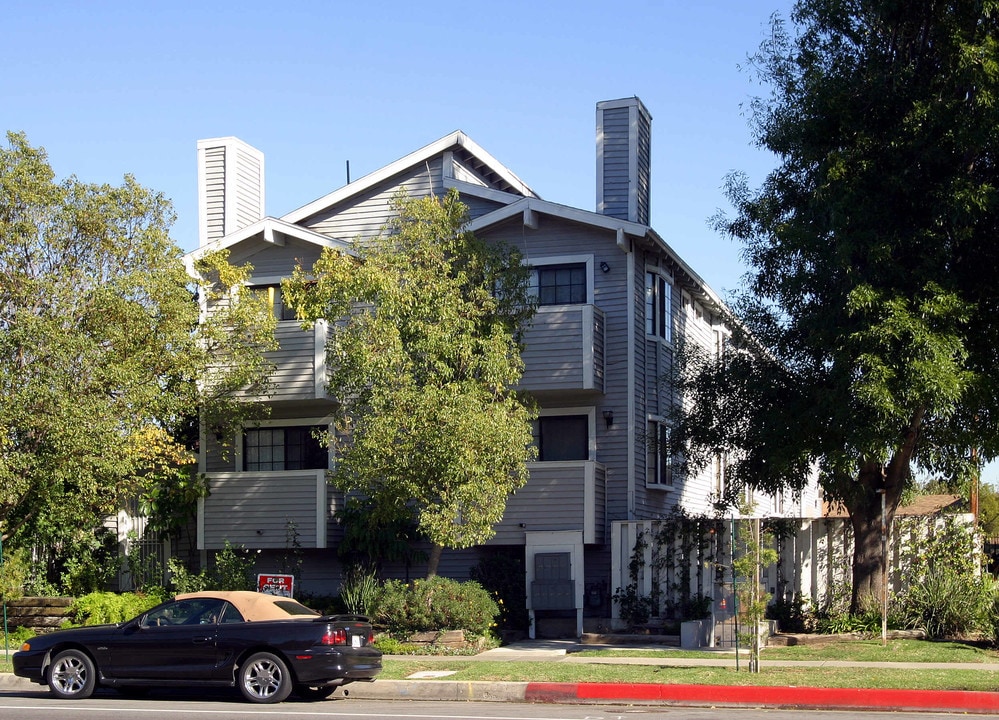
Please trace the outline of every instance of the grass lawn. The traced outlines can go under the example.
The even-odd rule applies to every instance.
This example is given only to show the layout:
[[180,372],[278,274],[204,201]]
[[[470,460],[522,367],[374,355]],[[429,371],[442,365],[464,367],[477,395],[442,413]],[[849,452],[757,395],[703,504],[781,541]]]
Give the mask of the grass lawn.
[[407,660],[391,658],[384,661],[384,670],[380,677],[387,679],[403,679],[416,672],[427,670],[453,670],[455,674],[439,679],[453,681],[616,682],[829,687],[968,690],[993,691],[999,688],[999,672],[968,670],[891,670],[871,668],[765,668],[758,674],[747,673],[745,663],[739,673],[733,667],[681,667],[638,665],[570,664],[555,662],[484,662],[455,659],[445,662],[429,659]]
[[[764,667],[759,674],[749,674],[746,654],[740,661],[740,671],[736,670],[734,653],[670,649],[658,650],[605,650],[593,649],[574,653],[573,657],[636,657],[662,661],[671,658],[731,658],[731,665],[724,667],[686,667],[653,664],[637,665],[586,664],[561,662],[487,662],[441,657],[386,658],[381,678],[403,679],[416,672],[450,670],[456,673],[440,679],[461,681],[623,682],[874,688],[974,690],[999,691],[999,672],[963,669],[906,669],[815,667]],[[999,663],[999,652],[964,643],[911,640],[891,640],[885,648],[878,640],[838,641],[816,645],[765,648],[760,655],[763,660],[849,660],[863,662]]]
[[[882,646],[880,639],[843,641],[782,647],[766,647],[761,650],[761,660],[841,660],[867,662],[908,662],[999,663],[999,650],[958,642],[903,639],[889,640],[887,646]],[[595,650],[582,651],[573,654],[582,657],[713,658],[726,657],[725,653],[673,649],[653,650]]]

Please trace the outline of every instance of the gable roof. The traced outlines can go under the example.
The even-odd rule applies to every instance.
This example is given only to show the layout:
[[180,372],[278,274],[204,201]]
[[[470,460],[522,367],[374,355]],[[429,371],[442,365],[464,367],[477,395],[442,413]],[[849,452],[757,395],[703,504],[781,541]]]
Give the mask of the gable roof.
[[372,187],[411,167],[425,163],[432,158],[449,150],[458,149],[473,163],[477,171],[490,178],[499,191],[526,197],[538,198],[537,194],[511,171],[499,162],[461,131],[458,130],[324,196],[284,215],[281,219],[290,223],[298,223],[344,200],[363,192]]
[[[899,506],[895,513],[896,517],[915,516],[932,516],[944,513],[961,513],[967,511],[963,498],[959,495],[947,494],[916,495],[908,504]],[[849,516],[844,505],[838,502],[823,500],[823,516],[829,518],[844,518]]]
[[331,238],[298,225],[292,224],[281,219],[270,217],[266,217],[252,224],[196,249],[186,254],[184,260],[189,270],[193,269],[193,262],[207,253],[233,247],[243,242],[256,238],[268,243],[281,246],[285,244],[286,238],[290,237],[323,247],[340,249],[350,253],[354,252],[352,245],[343,241]]

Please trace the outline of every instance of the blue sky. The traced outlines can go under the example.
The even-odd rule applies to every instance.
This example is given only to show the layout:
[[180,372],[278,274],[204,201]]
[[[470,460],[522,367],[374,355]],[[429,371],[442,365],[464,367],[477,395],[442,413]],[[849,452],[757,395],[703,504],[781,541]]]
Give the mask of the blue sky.
[[757,185],[772,166],[772,158],[754,146],[743,106],[762,90],[740,66],[765,36],[772,12],[788,13],[789,0],[712,0],[690,3],[677,0],[450,2],[258,2],[160,2],[5,0],[0,45],[0,129],[26,131],[32,144],[44,146],[59,177],[74,174],[85,181],[118,183],[126,172],[172,199],[178,216],[172,237],[186,251],[196,246],[196,141],[201,138],[236,135],[266,153],[266,213],[278,217],[343,185],[347,160],[355,179],[460,128],[547,200],[592,210],[595,203],[595,102],[638,95],[653,115],[652,225],[718,293],[737,286],[742,271],[736,244],[709,229],[708,217],[727,204],[721,188],[729,171],[744,170]]

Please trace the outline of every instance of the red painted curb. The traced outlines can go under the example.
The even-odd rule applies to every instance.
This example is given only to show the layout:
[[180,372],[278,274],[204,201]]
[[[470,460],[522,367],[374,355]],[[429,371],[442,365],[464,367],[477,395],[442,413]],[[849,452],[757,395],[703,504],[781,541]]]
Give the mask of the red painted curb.
[[975,691],[943,691],[921,690],[829,688],[657,684],[619,683],[527,683],[525,699],[530,702],[566,702],[591,700],[650,701],[667,703],[692,704],[770,706],[792,708],[814,708],[926,710],[999,713],[999,693]]

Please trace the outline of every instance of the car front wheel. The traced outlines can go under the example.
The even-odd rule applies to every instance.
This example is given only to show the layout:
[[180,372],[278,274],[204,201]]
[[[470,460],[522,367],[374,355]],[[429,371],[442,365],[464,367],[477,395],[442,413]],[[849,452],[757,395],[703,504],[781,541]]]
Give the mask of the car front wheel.
[[257,703],[275,703],[282,702],[290,695],[292,688],[292,683],[289,671],[284,662],[274,654],[263,652],[250,656],[241,666],[239,672],[239,687],[243,697],[249,701]]
[[48,685],[53,694],[64,699],[83,699],[91,696],[95,688],[96,682],[96,671],[93,662],[87,654],[82,651],[74,649],[68,649],[55,656],[50,666],[48,674]]

